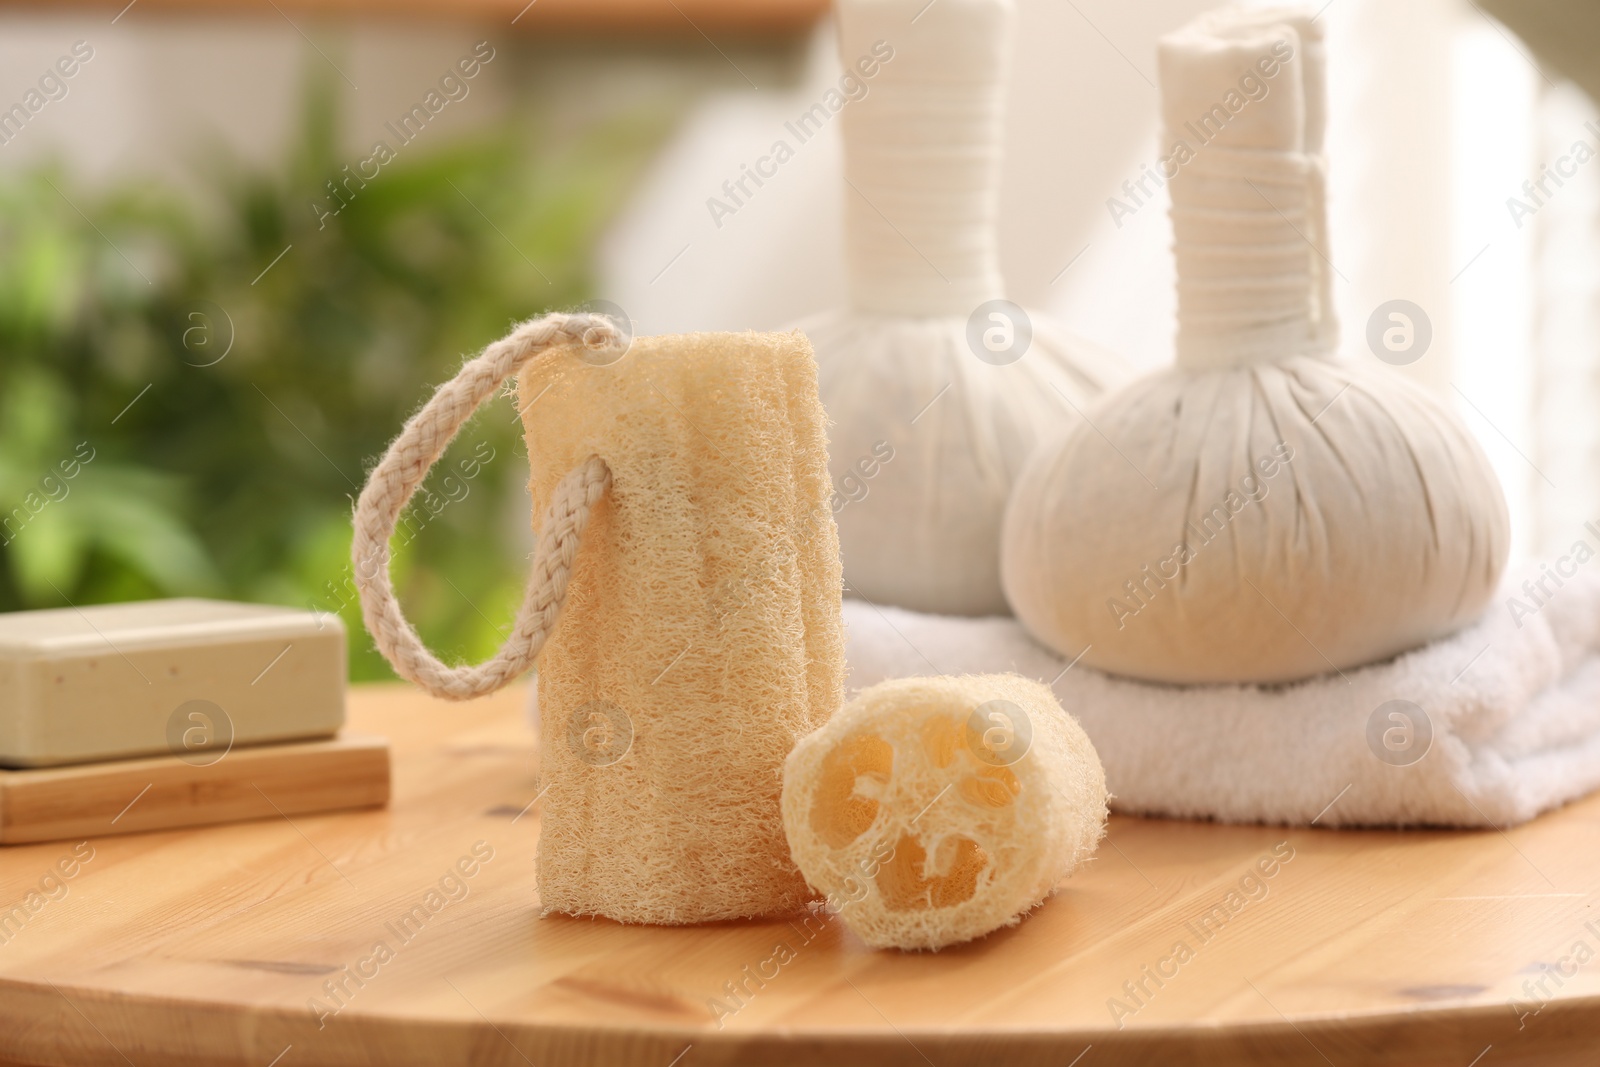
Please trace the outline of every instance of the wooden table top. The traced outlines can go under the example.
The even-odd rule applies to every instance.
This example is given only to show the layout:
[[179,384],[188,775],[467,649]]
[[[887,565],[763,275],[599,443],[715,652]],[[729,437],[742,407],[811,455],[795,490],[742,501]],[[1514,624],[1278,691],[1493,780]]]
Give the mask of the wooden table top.
[[[482,1065],[693,1067],[710,1064],[1072,1065],[1217,1063],[1473,1065],[1590,1063],[1600,1030],[1600,914],[1595,908],[1600,799],[1590,799],[1511,832],[1362,832],[1229,826],[1116,818],[1097,858],[1020,926],[936,955],[869,951],[832,920],[740,922],[688,928],[651,928],[537,915],[533,863],[539,813],[534,741],[521,722],[521,689],[467,705],[448,705],[387,685],[353,692],[350,727],[393,739],[395,800],[389,809],[0,849],[0,909],[0,963],[0,1061],[25,1064]],[[1247,877],[1266,856],[1271,877]],[[727,983],[745,985],[736,1009]]]

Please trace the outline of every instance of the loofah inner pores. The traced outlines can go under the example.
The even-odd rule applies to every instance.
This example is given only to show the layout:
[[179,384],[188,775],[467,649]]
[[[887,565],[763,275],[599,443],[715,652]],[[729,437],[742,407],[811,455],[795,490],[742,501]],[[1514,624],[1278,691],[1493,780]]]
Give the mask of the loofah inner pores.
[[900,679],[881,683],[861,692],[824,726],[800,742],[786,762],[783,779],[783,819],[792,855],[808,882],[852,931],[875,948],[931,949],[966,941],[1015,923],[1093,852],[1104,831],[1108,800],[1101,763],[1086,735],[1045,686],[1014,674]]
[[803,335],[746,333],[637,338],[624,358],[594,366],[592,353],[567,348],[538,358],[521,373],[518,396],[532,467],[533,514],[541,517],[557,481],[592,454],[602,457],[612,472],[612,486],[591,512],[565,604],[538,663],[543,813],[538,855],[539,894],[544,909],[632,922],[691,923],[793,911],[808,895],[789,855],[779,811],[781,767],[796,741],[825,721],[842,701],[843,646],[838,541],[830,509],[823,416],[810,346]]
[[1509,519],[1500,484],[1474,437],[1443,402],[1363,353],[1340,362],[1325,243],[1321,33],[1309,11],[1230,10],[1211,14],[1162,42],[1161,67],[1180,308],[1177,364],[1108,396],[1059,442],[1036,452],[1014,487],[1005,518],[1001,569],[1010,605],[1035,637],[1064,656],[1113,673],[1169,683],[1281,683],[1377,662],[1456,631],[1479,616],[1495,592],[1509,549]]

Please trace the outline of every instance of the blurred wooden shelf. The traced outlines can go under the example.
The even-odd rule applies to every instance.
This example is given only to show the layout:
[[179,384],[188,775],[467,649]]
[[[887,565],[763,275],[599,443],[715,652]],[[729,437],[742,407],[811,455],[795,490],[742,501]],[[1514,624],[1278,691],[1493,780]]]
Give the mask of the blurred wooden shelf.
[[[641,1067],[740,1065],[1099,1067],[1121,1064],[1478,1067],[1594,1063],[1600,1012],[1600,920],[1595,917],[1600,796],[1506,832],[1341,832],[1116,818],[1096,859],[1019,926],[935,955],[869,951],[835,921],[806,923],[804,916],[665,929],[540,915],[533,875],[540,811],[534,740],[522,721],[523,688],[457,706],[390,685],[350,693],[349,728],[391,738],[395,789],[390,808],[13,847],[0,851],[0,1063],[435,1067],[440,1064]],[[743,1008],[717,1022],[712,1007],[744,984]],[[1242,881],[1271,855],[1279,859],[1270,878]]]
[[368,0],[137,0],[131,5],[124,0],[0,0],[0,9],[47,11],[100,10],[115,16],[126,7],[125,17],[178,13],[191,16],[284,15],[298,19],[314,18],[387,20],[425,18],[471,21],[486,24],[502,23],[514,31],[601,32],[627,34],[698,34],[713,32],[759,35],[781,35],[801,32],[821,18],[830,7],[830,0],[532,0]]

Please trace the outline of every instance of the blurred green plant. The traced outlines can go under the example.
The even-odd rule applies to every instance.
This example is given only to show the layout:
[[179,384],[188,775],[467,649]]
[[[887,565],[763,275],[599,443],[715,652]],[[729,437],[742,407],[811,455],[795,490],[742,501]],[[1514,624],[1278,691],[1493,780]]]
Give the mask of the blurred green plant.
[[[392,677],[363,632],[349,569],[350,511],[366,470],[432,388],[516,320],[591,297],[591,252],[599,232],[670,125],[660,103],[603,118],[556,138],[538,114],[516,113],[497,129],[436,149],[408,146],[322,227],[311,204],[328,202],[327,182],[358,157],[341,154],[333,82],[314,74],[307,82],[301,134],[282,169],[251,168],[215,148],[200,176],[209,197],[135,180],[90,192],[50,166],[0,184],[0,611],[182,595],[208,595],[337,611],[350,629],[352,679]],[[426,640],[446,657],[481,658],[497,647],[519,601],[526,568],[525,458],[510,404],[490,408],[466,428],[428,484],[434,501],[411,509],[415,542],[395,553],[399,594]]]

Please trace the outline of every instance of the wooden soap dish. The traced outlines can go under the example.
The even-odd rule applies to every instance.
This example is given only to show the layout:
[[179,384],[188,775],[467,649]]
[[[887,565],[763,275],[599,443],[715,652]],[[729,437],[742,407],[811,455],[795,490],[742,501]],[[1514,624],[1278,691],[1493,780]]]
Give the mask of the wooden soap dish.
[[201,765],[175,755],[56,767],[0,771],[0,845],[102,836],[386,805],[390,795],[390,749],[386,737],[343,735],[334,738],[233,748],[217,761]]

